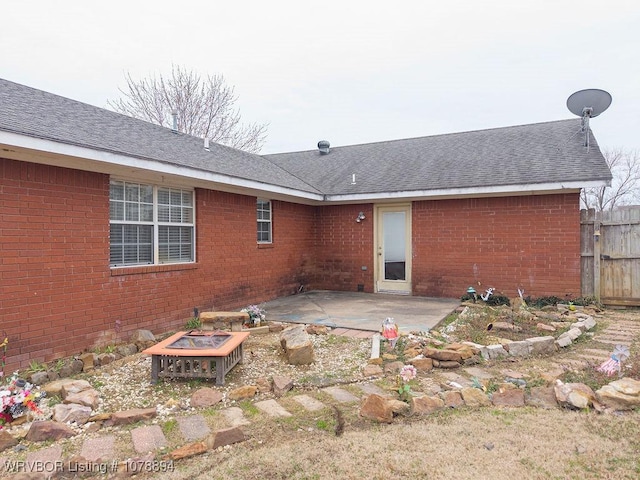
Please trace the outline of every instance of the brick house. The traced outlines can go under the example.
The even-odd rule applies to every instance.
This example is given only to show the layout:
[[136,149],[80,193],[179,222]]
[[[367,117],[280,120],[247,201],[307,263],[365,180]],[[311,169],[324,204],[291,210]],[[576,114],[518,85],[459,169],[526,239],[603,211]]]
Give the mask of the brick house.
[[495,287],[511,297],[522,287],[528,295],[580,296],[579,188],[606,185],[612,176],[593,137],[589,151],[584,148],[579,119],[334,148],[270,155],[254,155],[192,137],[59,96],[0,79],[0,332],[9,336],[7,370],[27,366],[31,360],[47,361],[127,338],[134,329],[145,328],[157,332],[180,328],[195,309],[234,309],[298,292],[300,288],[398,293],[425,296],[460,297],[471,284]]

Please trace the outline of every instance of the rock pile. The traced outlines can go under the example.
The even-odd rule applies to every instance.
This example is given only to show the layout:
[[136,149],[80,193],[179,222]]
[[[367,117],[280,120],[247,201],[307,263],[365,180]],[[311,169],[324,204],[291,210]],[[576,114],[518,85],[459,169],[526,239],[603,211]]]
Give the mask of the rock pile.
[[[534,313],[528,311],[522,302],[514,302],[516,306],[512,307],[515,315],[528,318],[532,321],[543,320],[549,324],[540,321],[536,324],[539,331],[549,333],[568,329],[556,338],[550,335],[532,337],[524,340],[516,341],[499,337],[493,337],[494,343],[483,345],[467,342],[463,343],[479,350],[482,357],[486,360],[492,360],[504,357],[528,357],[534,355],[551,355],[561,348],[569,346],[584,334],[596,327],[596,322],[593,316],[583,311],[569,310],[569,307],[561,304],[556,307],[556,311],[541,311]],[[520,332],[521,328],[512,323],[500,321],[489,323],[486,329],[499,332],[504,331]],[[459,319],[463,321],[476,314],[477,305],[466,305],[460,310]],[[455,324],[448,327],[449,332],[455,331]],[[509,306],[504,308],[509,310]]]
[[594,393],[592,389],[583,383],[563,383],[559,381],[552,387],[534,387],[527,391],[524,387],[505,382],[499,385],[495,391],[488,393],[481,387],[463,387],[450,390],[443,390],[431,395],[420,392],[414,392],[408,403],[399,401],[396,394],[385,395],[371,394],[363,398],[359,412],[360,416],[380,423],[391,423],[394,417],[400,415],[427,415],[445,408],[459,408],[464,406],[473,408],[490,406],[501,407],[518,407],[531,406],[545,408],[555,408],[559,407],[574,410],[593,409],[600,412],[609,411],[631,410],[640,406],[640,381],[628,378],[612,381]]
[[150,330],[136,330],[132,335],[129,343],[124,344],[113,347],[113,351],[102,353],[86,352],[72,358],[61,361],[62,366],[32,373],[30,377],[30,382],[35,385],[41,385],[61,379],[67,378],[80,373],[91,373],[98,367],[107,365],[115,361],[134,354],[156,344],[156,338]]

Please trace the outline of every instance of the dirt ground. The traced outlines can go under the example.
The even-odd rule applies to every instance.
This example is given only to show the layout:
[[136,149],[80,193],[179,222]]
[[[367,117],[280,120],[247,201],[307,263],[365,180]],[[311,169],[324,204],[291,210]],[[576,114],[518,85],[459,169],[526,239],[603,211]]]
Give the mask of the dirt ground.
[[[154,478],[189,479],[455,479],[490,478],[495,480],[516,478],[537,479],[640,479],[640,411],[608,413],[580,412],[557,409],[513,408],[493,408],[443,410],[425,417],[397,417],[391,425],[373,423],[358,416],[358,406],[340,408],[345,424],[344,434],[335,435],[336,415],[332,407],[310,414],[285,398],[280,400],[295,416],[284,419],[266,419],[256,416],[246,428],[247,441],[176,463],[176,471]],[[606,310],[599,320],[605,324],[615,323],[616,318],[632,319],[640,324],[640,310]],[[520,364],[488,365],[487,368],[526,368],[533,361],[536,369],[554,368],[556,358],[526,360]],[[589,341],[573,346],[572,355],[590,347]],[[640,340],[636,337],[630,350],[637,355]]]

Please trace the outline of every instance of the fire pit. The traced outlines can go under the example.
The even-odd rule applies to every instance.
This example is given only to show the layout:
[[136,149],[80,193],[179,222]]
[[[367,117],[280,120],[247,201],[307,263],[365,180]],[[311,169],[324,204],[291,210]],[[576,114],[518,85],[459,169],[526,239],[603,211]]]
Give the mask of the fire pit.
[[152,382],[156,383],[159,378],[195,378],[216,379],[216,385],[224,385],[224,377],[234,366],[242,361],[243,351],[243,343],[249,335],[249,332],[197,331],[179,332],[142,352],[152,356]]

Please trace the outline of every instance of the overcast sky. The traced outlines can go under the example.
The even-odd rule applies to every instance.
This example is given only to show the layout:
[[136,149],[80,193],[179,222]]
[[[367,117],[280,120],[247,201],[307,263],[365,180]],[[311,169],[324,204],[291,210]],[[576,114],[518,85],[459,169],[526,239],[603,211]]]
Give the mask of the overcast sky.
[[0,77],[102,107],[118,96],[127,71],[135,78],[170,72],[172,63],[205,74],[223,74],[228,84],[235,86],[243,121],[270,124],[263,153],[314,149],[321,138],[337,146],[557,120],[574,117],[566,108],[566,97],[578,90],[595,87],[610,92],[614,99],[610,109],[590,122],[600,146],[640,149],[640,3],[636,0],[543,0],[529,1],[385,0],[266,1],[114,0],[103,2],[68,0],[24,0],[3,2],[0,35]]

